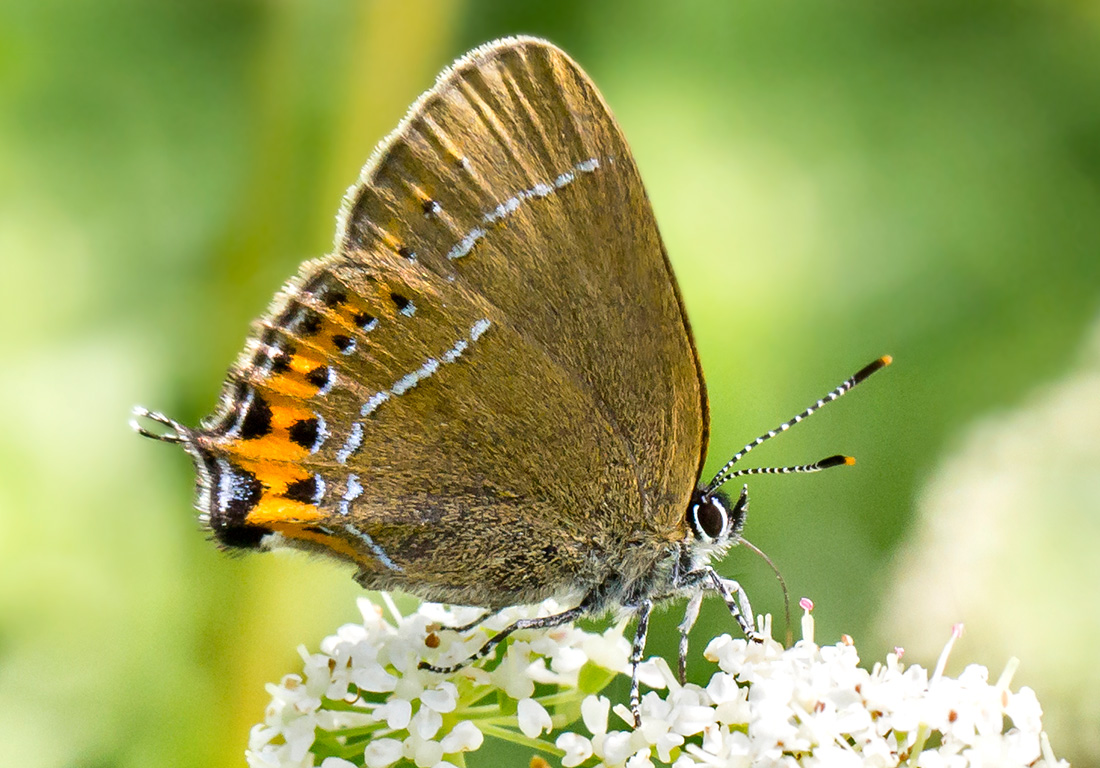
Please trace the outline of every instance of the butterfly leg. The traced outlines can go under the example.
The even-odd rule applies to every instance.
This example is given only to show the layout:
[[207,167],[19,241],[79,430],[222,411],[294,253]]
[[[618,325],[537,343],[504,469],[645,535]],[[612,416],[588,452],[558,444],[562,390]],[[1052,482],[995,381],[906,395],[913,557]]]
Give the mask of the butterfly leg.
[[[705,566],[680,575],[673,588],[679,590],[697,589],[717,591],[723,598],[728,609],[747,638],[760,643],[764,639],[756,630],[753,624],[753,613],[746,594],[736,581],[723,578],[711,566]],[[681,629],[682,633],[691,629],[699,609],[693,606],[695,595],[692,599],[689,603]],[[689,616],[694,610],[695,616]],[[681,641],[683,648],[684,642],[683,637]]]
[[728,609],[738,623],[747,639],[756,642],[762,642],[765,638],[757,632],[753,622],[753,612],[746,593],[736,581],[719,576],[713,569],[707,568],[710,584],[706,587],[715,589],[723,598]]
[[692,595],[686,607],[684,617],[679,626],[680,638],[678,660],[678,678],[681,685],[686,684],[686,667],[689,644],[689,634],[698,618],[704,594],[701,590]]
[[642,660],[647,639],[649,618],[653,607],[653,601],[648,599],[640,602],[636,609],[637,627],[630,657],[631,669],[630,708],[634,719],[635,727],[640,727],[641,723],[640,708],[640,683],[638,673],[639,666]]
[[554,615],[518,620],[492,637],[476,652],[460,663],[444,667],[433,665],[424,661],[419,662],[419,668],[442,674],[450,674],[489,655],[500,643],[513,633],[520,630],[553,628],[577,619],[587,611],[588,607],[586,602],[578,606]]
[[462,633],[470,630],[480,625],[487,620],[501,611],[499,610],[488,610],[474,620],[459,626],[443,626],[442,629],[458,633]]

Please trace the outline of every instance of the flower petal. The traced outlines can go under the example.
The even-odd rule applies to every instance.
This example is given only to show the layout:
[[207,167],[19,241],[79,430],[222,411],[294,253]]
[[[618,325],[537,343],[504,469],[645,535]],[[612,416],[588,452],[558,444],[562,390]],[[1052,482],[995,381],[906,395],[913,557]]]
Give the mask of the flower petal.
[[548,712],[537,700],[527,698],[518,702],[517,709],[517,718],[519,727],[522,733],[529,738],[538,738],[544,730],[548,732],[552,729],[552,721]]

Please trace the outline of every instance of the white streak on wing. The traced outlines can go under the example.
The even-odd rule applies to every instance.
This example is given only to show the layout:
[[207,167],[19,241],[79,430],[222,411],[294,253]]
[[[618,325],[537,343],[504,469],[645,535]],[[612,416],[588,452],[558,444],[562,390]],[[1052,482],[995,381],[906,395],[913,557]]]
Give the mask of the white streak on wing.
[[359,481],[358,476],[354,474],[350,474],[347,481],[347,489],[343,497],[344,500],[351,501],[357,498],[362,494],[363,488]]
[[403,571],[403,568],[397,565],[391,560],[383,549],[366,533],[349,523],[344,524],[344,529],[364,543],[372,550],[374,554],[381,563],[388,568],[395,571]]
[[339,504],[338,509],[339,513],[345,516],[349,514],[350,510],[350,502],[359,497],[362,493],[363,489],[358,479],[358,476],[354,474],[349,474],[347,482],[347,488]]
[[492,325],[488,319],[483,319],[476,322],[472,327],[470,333],[470,337],[471,341],[477,341],[480,336]]
[[466,255],[471,251],[478,240],[485,236],[486,232],[482,227],[474,227],[467,235],[448,252],[447,258],[453,260]]
[[326,420],[319,414],[314,413],[314,416],[317,420],[317,436],[313,444],[309,450],[311,454],[316,453],[322,446],[329,436]]
[[255,393],[253,388],[249,387],[245,396],[236,412],[236,418],[232,426],[225,434],[225,438],[236,438],[240,432],[245,418],[253,402]]
[[267,345],[259,345],[259,349],[263,352],[263,363],[257,369],[261,375],[266,376],[270,374],[274,365],[275,359],[283,355],[285,351],[279,342]]
[[240,482],[240,476],[235,473],[231,464],[226,459],[216,458],[219,471],[216,503],[220,512],[226,513],[232,500],[244,500],[248,498],[249,488]]
[[225,513],[227,510],[229,501],[231,497],[231,490],[232,478],[230,464],[224,459],[218,458],[216,461],[218,465],[219,471],[217,495],[217,505],[220,512]]
[[[391,387],[372,396],[361,408],[361,416],[367,417],[392,396],[400,396],[431,376],[444,364],[454,363],[468,348],[470,344],[477,341],[491,326],[491,321],[483,317],[472,325],[468,335],[469,339],[458,339],[452,347],[441,355],[439,359],[430,358],[415,371],[401,377]],[[361,447],[364,435],[364,424],[358,421],[353,423],[347,439],[336,455],[337,461],[343,465]]]
[[444,363],[452,363],[459,357],[466,348],[467,344],[465,340],[460,339],[451,350],[448,350],[441,358]]
[[323,499],[326,489],[326,483],[320,474],[314,474],[315,490],[313,501],[314,506],[320,505]]
[[439,367],[439,362],[433,358],[429,358],[418,370],[406,375],[396,382],[390,390],[391,394],[398,396],[403,394],[410,389],[416,386],[420,381],[429,378]]
[[383,391],[374,395],[365,403],[361,409],[361,415],[365,417],[369,415],[379,407],[385,400],[389,399],[390,395],[388,391]]
[[510,198],[499,205],[492,211],[483,216],[483,223],[488,224],[492,224],[501,219],[509,215],[519,208],[521,204],[521,198],[517,196]]
[[360,422],[354,422],[347,438],[344,444],[336,455],[337,461],[341,464],[345,464],[348,458],[358,449],[362,442],[363,438],[363,424]]
[[314,397],[322,397],[328,394],[332,389],[336,381],[336,373],[330,366],[326,366],[326,371],[327,377],[325,382],[314,395]]
[[510,197],[482,216],[481,222],[482,226],[475,226],[448,252],[447,259],[454,260],[469,254],[478,241],[486,235],[484,227],[492,225],[512,214],[527,200],[547,197],[571,183],[575,180],[578,173],[592,173],[600,167],[599,158],[590,158],[575,165],[570,169],[558,175],[550,183],[540,182],[528,189],[521,191]]

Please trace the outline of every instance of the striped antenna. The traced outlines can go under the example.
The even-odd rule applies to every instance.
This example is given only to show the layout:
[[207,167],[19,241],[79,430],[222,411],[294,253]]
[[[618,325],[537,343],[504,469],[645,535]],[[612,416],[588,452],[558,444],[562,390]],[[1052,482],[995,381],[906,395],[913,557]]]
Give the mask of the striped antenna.
[[833,456],[813,464],[796,467],[750,469],[731,472],[732,467],[757,446],[787,430],[827,404],[839,398],[874,373],[890,364],[893,359],[888,355],[875,359],[814,404],[788,421],[760,436],[740,450],[718,471],[705,489],[708,495],[732,478],[753,474],[781,474],[814,472],[835,466],[854,463],[854,459],[842,456]]
[[838,466],[853,465],[857,462],[853,457],[841,455],[834,455],[808,465],[780,467],[765,467],[742,469],[727,474],[718,481],[717,477],[708,487],[708,494],[730,480],[744,476],[768,474],[788,474],[811,473]]

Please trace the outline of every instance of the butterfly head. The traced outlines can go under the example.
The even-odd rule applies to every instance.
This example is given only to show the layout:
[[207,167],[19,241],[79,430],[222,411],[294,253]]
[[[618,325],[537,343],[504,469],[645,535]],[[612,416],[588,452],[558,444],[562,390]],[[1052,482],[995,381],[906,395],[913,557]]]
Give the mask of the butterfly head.
[[747,487],[743,489],[736,501],[731,502],[730,497],[722,490],[709,491],[704,487],[695,490],[688,505],[686,515],[686,524],[693,537],[696,549],[706,552],[722,551],[739,541],[744,524],[748,506]]

